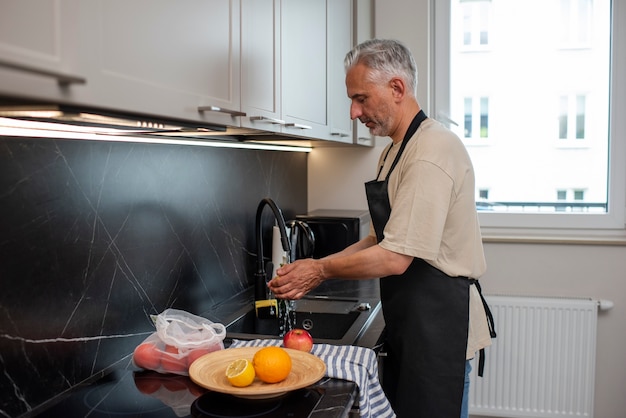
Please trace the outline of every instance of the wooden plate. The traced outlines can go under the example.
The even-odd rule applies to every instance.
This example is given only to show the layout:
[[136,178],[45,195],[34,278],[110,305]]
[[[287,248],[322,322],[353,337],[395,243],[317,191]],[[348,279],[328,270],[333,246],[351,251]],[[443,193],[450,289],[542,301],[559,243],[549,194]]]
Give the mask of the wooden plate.
[[306,387],[320,380],[326,372],[326,365],[321,359],[307,352],[285,348],[292,360],[292,368],[288,377],[281,382],[271,384],[265,383],[256,378],[250,386],[240,388],[232,386],[228,381],[225,375],[226,368],[232,361],[242,358],[252,361],[254,354],[263,347],[241,347],[239,348],[230,348],[210,353],[203,356],[194,361],[189,369],[189,374],[192,381],[205,388],[218,392],[229,394],[240,397],[258,399],[268,398],[280,396],[290,391]]

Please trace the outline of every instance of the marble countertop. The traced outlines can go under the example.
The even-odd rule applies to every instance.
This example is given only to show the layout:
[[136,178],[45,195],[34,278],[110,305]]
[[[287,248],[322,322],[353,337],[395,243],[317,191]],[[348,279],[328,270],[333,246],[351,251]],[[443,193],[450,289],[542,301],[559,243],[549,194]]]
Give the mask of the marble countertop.
[[[236,404],[250,401],[216,393],[212,393],[194,384],[187,376],[165,375],[154,372],[137,370],[130,362],[125,362],[101,378],[76,390],[50,408],[37,415],[41,418],[72,417],[85,417],[103,418],[112,416],[142,418],[181,418],[198,416],[192,404],[202,396],[213,395],[223,396],[220,400],[221,407],[225,408],[225,402],[233,402],[236,408]],[[317,402],[309,416],[313,417],[336,418],[347,417],[358,395],[357,383],[336,379],[325,378],[305,390],[311,392],[313,403]],[[304,396],[300,393],[289,393],[287,397]],[[281,398],[280,402],[288,402]]]
[[[50,402],[51,407],[36,415],[40,417],[81,416],[104,417],[114,413],[118,416],[124,416],[124,408],[131,407],[132,411],[127,412],[127,416],[163,418],[164,417],[184,417],[191,416],[191,404],[207,391],[195,385],[187,376],[162,375],[137,369],[128,356],[93,378],[91,382],[66,394]],[[356,383],[337,379],[325,378],[316,384],[308,388],[321,395],[310,417],[346,417],[352,414],[358,415],[358,387]],[[311,294],[335,297],[379,298],[378,280],[356,281],[331,280],[326,282]],[[377,311],[366,330],[353,345],[375,348],[384,327],[381,310]],[[227,303],[223,304],[202,315],[217,322],[229,315],[242,304],[249,303],[248,294],[243,294]]]

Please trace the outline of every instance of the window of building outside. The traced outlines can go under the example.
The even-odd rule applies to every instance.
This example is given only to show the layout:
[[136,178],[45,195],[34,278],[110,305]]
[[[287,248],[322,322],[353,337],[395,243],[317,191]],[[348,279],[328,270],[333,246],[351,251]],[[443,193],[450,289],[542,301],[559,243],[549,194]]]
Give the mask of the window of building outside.
[[472,159],[476,174],[476,199],[483,232],[506,233],[522,229],[538,234],[578,236],[609,233],[623,238],[626,189],[626,130],[618,115],[625,115],[624,93],[618,94],[618,74],[626,73],[625,62],[626,36],[617,36],[619,28],[626,25],[626,5],[610,0],[448,0],[435,3],[434,107],[436,116],[462,138]]

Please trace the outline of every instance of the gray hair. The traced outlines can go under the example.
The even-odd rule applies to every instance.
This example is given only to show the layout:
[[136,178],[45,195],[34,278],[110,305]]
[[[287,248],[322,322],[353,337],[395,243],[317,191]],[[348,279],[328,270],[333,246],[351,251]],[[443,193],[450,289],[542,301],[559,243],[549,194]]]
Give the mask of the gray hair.
[[417,67],[414,59],[409,49],[402,42],[395,40],[389,40],[373,39],[364,42],[354,47],[346,56],[344,60],[344,65],[346,73],[351,68],[357,64],[362,64],[374,70],[374,81],[383,82],[393,77],[401,77],[407,85],[408,90],[415,98],[417,93]]

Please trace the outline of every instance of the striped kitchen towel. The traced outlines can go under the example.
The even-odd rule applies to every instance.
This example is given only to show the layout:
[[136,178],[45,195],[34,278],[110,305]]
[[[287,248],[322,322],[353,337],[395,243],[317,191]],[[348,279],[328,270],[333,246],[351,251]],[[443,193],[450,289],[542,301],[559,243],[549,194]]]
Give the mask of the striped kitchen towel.
[[[327,369],[326,373],[328,377],[341,379],[355,382],[359,388],[359,402],[360,416],[367,418],[372,417],[379,418],[396,417],[380,385],[378,378],[378,366],[375,352],[369,348],[353,346],[322,344],[314,344],[311,353],[317,356],[325,362]],[[249,341],[233,340],[231,347],[258,346],[282,346],[282,340],[272,339],[258,339]]]

